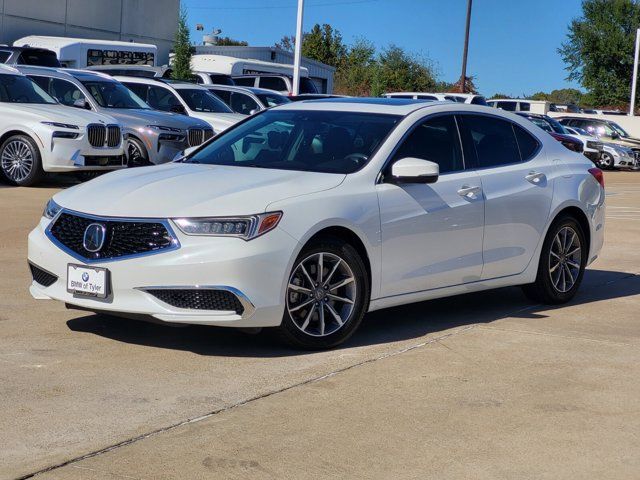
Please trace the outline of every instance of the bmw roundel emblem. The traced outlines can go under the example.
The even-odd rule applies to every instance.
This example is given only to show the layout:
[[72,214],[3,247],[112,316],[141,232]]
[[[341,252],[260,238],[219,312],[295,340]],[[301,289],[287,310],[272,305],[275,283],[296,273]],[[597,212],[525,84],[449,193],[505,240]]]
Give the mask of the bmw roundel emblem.
[[86,282],[89,280],[89,274],[87,272],[83,272],[82,275],[82,279],[85,283]]
[[99,223],[91,223],[86,227],[83,238],[83,247],[89,252],[94,253],[99,251],[103,246],[105,241],[106,235],[106,229],[104,225]]

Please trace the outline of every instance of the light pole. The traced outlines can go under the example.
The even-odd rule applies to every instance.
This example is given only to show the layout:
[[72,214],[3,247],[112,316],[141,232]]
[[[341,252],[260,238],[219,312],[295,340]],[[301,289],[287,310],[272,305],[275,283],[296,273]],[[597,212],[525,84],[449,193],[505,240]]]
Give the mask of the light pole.
[[465,93],[466,87],[466,73],[468,50],[469,36],[470,28],[470,24],[472,5],[472,0],[468,0],[467,7],[465,38],[463,54],[462,66],[461,81],[461,93]]
[[634,116],[635,106],[636,92],[638,69],[639,58],[640,46],[640,29],[638,29],[636,33],[634,64],[632,82],[632,88],[630,101],[630,105],[629,116]]
[[304,0],[298,0],[297,20],[294,53],[294,61],[293,84],[293,95],[299,95],[300,79],[301,48],[303,38],[303,18]]

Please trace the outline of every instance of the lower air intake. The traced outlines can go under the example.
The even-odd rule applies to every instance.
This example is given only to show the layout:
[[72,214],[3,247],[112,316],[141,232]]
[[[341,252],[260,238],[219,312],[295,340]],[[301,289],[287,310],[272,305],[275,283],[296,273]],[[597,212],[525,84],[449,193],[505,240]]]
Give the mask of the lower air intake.
[[32,275],[33,281],[45,287],[48,287],[54,284],[58,278],[58,277],[30,263],[29,266]]
[[231,291],[211,289],[188,289],[146,289],[145,291],[167,304],[177,308],[199,310],[233,311],[240,316],[244,311],[244,307],[236,296]]

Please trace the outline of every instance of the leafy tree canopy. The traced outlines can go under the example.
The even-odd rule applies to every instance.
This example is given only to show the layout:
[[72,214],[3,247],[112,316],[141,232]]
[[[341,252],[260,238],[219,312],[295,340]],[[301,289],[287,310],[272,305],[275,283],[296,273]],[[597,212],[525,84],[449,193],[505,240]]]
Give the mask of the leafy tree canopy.
[[181,7],[178,22],[178,26],[176,31],[173,50],[174,54],[172,69],[172,78],[178,80],[187,80],[191,78],[192,74],[190,64],[192,53],[192,49],[190,41],[190,34],[187,19],[187,12],[185,7]]
[[571,22],[567,39],[558,50],[567,66],[568,80],[576,80],[589,91],[591,97],[596,104],[623,104],[628,102],[633,65],[635,33],[640,24],[640,6],[637,0],[584,0],[582,4],[583,15]]

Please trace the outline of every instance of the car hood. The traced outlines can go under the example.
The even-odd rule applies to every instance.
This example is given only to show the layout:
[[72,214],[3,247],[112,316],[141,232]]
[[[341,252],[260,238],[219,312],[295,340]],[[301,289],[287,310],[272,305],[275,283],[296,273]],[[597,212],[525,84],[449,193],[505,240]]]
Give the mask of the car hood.
[[213,127],[216,134],[224,130],[247,117],[244,115],[233,113],[218,113],[196,112],[189,112],[192,116],[203,120],[209,123]]
[[18,111],[22,114],[21,121],[24,121],[24,116],[29,116],[35,121],[40,121],[57,122],[76,125],[82,127],[92,123],[118,123],[113,117],[106,115],[86,110],[55,104],[27,104],[12,103],[8,104],[0,104],[8,106],[9,113],[7,115],[7,119],[12,118],[10,111]]
[[133,128],[142,127],[149,125],[156,125],[182,129],[195,128],[208,128],[209,124],[202,120],[175,113],[158,111],[149,109],[104,109],[104,111],[118,120],[125,126]]
[[121,217],[156,218],[247,215],[264,212],[269,203],[333,188],[344,180],[345,175],[256,168],[177,163],[123,170],[110,173],[58,193],[53,199],[63,207],[81,212],[97,215]]

